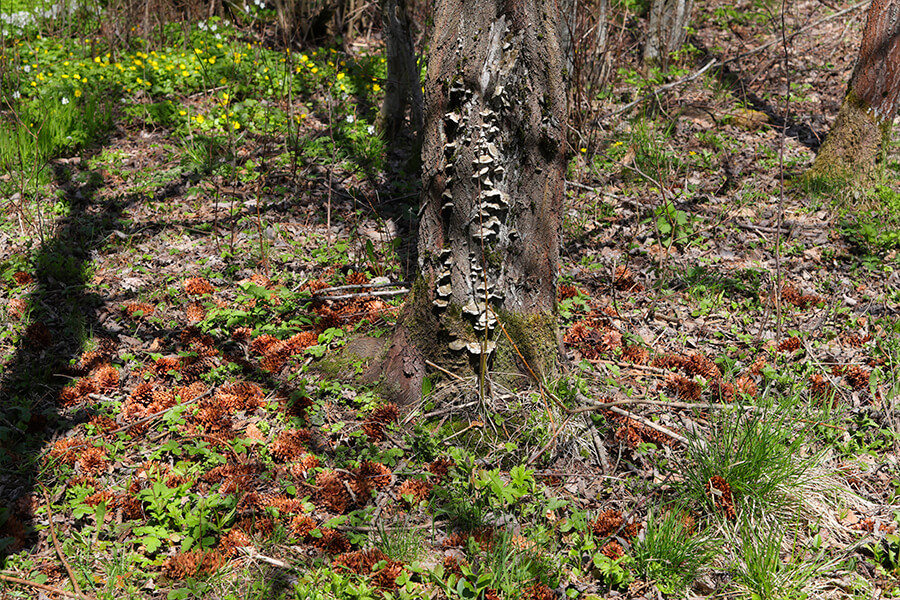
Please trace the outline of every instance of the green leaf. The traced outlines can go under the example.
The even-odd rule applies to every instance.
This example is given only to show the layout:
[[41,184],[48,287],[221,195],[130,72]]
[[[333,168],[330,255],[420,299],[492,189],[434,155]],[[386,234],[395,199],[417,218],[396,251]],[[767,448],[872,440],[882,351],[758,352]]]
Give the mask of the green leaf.
[[323,527],[334,528],[344,524],[349,518],[345,515],[340,515],[331,519],[322,525]]

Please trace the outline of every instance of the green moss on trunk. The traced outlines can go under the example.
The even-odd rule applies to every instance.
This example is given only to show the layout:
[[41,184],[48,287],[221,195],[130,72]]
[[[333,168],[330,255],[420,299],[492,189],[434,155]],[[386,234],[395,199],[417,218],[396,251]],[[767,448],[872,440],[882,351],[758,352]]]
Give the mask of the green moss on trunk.
[[871,109],[857,97],[852,90],[846,96],[833,126],[807,175],[807,179],[812,180],[818,179],[827,181],[868,182],[874,178],[876,161],[881,150],[885,148],[890,134],[890,122],[882,122]]
[[[545,379],[553,377],[557,374],[560,356],[560,342],[557,316],[552,313],[539,313],[525,314],[500,311],[497,316],[516,346],[514,347],[502,332],[497,342],[496,354],[493,360],[492,371],[502,374],[510,380],[501,383],[510,384],[521,383],[523,378],[527,377],[528,369],[522,363],[522,357],[537,377]],[[519,378],[514,373],[523,373]]]

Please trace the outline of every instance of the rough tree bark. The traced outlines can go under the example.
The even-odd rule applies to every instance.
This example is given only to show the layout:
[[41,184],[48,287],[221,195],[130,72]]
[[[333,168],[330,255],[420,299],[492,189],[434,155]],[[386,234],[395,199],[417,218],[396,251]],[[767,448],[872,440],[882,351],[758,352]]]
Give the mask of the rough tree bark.
[[387,79],[385,83],[385,95],[378,119],[378,129],[388,140],[396,138],[405,120],[406,108],[410,107],[410,127],[417,133],[422,131],[424,104],[410,21],[408,17],[406,0],[382,0],[381,6],[382,10],[383,32],[386,47]]
[[[550,375],[559,359],[556,294],[560,224],[565,172],[565,92],[556,21],[558,11],[555,0],[438,0],[435,15],[435,36],[428,62],[423,159],[423,192],[419,231],[419,274],[397,325],[384,367],[386,392],[400,403],[419,398],[427,360],[458,374],[479,373],[490,366],[494,371]],[[502,328],[515,341],[515,348],[508,342]]]
[[650,16],[647,39],[644,49],[643,57],[645,62],[666,68],[669,55],[683,46],[686,35],[686,28],[690,20],[692,10],[693,0],[653,0],[650,9]]
[[900,0],[874,0],[870,5],[857,62],[849,83],[847,92],[835,121],[813,164],[809,175],[860,180],[873,176],[877,158],[889,137],[893,120],[897,114],[900,97]]

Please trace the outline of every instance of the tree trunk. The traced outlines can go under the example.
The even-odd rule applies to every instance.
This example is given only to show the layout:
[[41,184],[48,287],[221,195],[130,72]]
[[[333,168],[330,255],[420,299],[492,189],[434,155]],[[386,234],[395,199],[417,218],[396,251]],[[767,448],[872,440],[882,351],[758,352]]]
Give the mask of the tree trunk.
[[[607,43],[607,14],[609,10],[609,0],[559,0],[560,16],[558,25],[559,41],[566,68],[571,78],[578,67],[596,70],[595,64],[604,62]],[[593,82],[597,78],[588,78]]]
[[429,60],[426,87],[426,117],[423,147],[423,194],[419,232],[419,274],[397,326],[384,368],[386,390],[396,401],[409,402],[419,398],[427,360],[457,374],[483,373],[486,368],[505,373],[551,375],[559,359],[556,293],[560,227],[565,171],[565,93],[556,22],[558,11],[554,0],[438,0],[435,16],[435,38]]
[[849,83],[847,92],[835,121],[814,162],[810,175],[858,180],[870,178],[874,173],[876,159],[888,140],[893,120],[897,114],[900,97],[900,0],[874,0],[870,5],[857,63]]
[[385,95],[378,121],[379,130],[388,139],[395,139],[404,122],[407,105],[410,109],[410,126],[417,133],[422,131],[424,103],[412,34],[411,25],[407,12],[406,0],[382,0],[383,35],[385,39],[387,68],[387,80],[385,84]]
[[680,49],[684,43],[686,35],[686,28],[690,21],[693,0],[652,0],[647,40],[644,50],[644,61],[650,64],[654,64],[666,69],[670,53]]
[[578,11],[578,0],[558,0],[560,15],[557,21],[558,31],[558,40],[563,58],[564,64],[567,72],[572,73],[574,66],[574,60],[576,45],[576,22]]

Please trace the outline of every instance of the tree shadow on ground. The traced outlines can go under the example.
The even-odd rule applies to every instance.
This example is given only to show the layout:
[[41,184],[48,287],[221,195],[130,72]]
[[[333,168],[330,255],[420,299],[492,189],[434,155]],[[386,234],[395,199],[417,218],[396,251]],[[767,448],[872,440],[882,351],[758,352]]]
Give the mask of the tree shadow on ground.
[[56,400],[67,381],[73,364],[85,350],[91,339],[106,334],[97,311],[104,301],[88,289],[91,277],[91,254],[102,246],[126,205],[118,201],[94,202],[102,179],[90,176],[85,184],[74,181],[69,167],[59,162],[52,167],[54,180],[63,192],[63,202],[70,212],[58,221],[53,236],[40,245],[30,261],[34,280],[29,292],[19,297],[25,302],[19,342],[0,379],[0,569],[9,554],[31,547],[36,539],[31,523],[36,508],[42,503],[37,480],[44,449],[49,441],[59,438],[75,423],[85,418],[84,409],[61,410]]
[[[730,64],[726,64],[711,71],[720,81],[735,97],[740,98],[751,108],[768,116],[773,127],[784,130],[786,136],[795,139],[803,145],[813,150],[818,150],[827,132],[814,129],[809,122],[799,120],[797,115],[790,115],[786,117],[783,113],[784,107],[774,105],[752,92],[744,71],[732,68]],[[690,41],[704,56],[703,62],[711,59],[722,60],[722,57],[709,50],[697,36],[691,36]],[[789,119],[785,128],[785,118]]]

